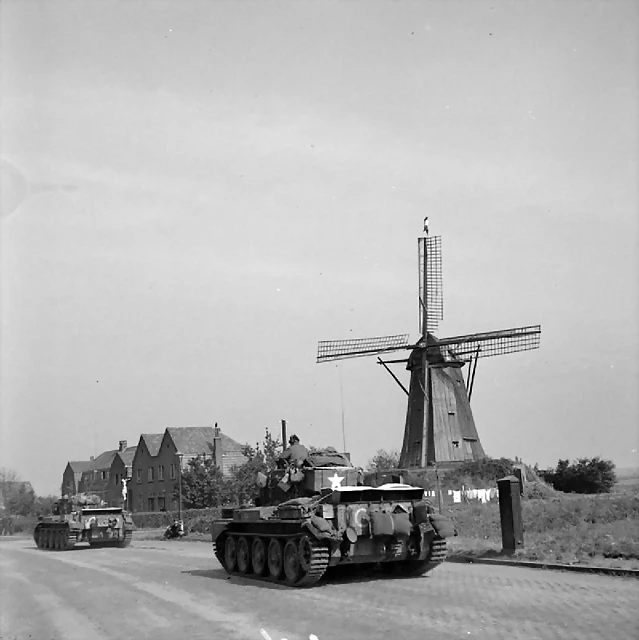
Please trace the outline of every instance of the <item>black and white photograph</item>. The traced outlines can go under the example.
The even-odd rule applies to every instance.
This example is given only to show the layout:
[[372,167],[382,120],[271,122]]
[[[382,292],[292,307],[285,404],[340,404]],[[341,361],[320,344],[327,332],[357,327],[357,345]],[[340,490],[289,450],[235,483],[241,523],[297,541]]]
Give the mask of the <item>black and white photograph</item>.
[[0,640],[628,640],[639,637],[639,5],[636,0],[0,0]]

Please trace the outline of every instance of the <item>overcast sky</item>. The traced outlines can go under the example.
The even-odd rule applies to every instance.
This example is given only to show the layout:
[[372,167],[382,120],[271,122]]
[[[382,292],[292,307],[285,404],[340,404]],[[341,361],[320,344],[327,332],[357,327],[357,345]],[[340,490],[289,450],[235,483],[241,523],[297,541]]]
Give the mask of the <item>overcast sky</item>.
[[[427,214],[433,235],[442,235],[444,266],[444,336],[542,323],[540,350],[480,360],[471,404],[486,453],[554,466],[559,458],[602,455],[622,466],[637,465],[639,356],[637,181],[638,169],[638,5],[630,1],[298,2],[201,1],[53,2],[3,0],[0,6],[2,210],[1,226],[2,394],[0,463],[32,481],[37,493],[57,492],[66,460],[81,459],[170,426],[213,424],[240,442],[260,440],[266,426],[277,433],[282,417],[305,444],[342,446],[342,411],[348,450],[356,464],[365,464],[377,449],[401,448],[407,397],[373,358],[315,364],[317,340],[418,332],[417,239]],[[394,365],[398,377],[409,380],[403,365]]]

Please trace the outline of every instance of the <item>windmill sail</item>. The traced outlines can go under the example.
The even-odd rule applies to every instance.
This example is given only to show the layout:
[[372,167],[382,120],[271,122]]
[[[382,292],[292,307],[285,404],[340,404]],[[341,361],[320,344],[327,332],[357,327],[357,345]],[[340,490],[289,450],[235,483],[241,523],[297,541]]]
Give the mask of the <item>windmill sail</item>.
[[407,333],[401,335],[383,336],[364,339],[337,340],[335,341],[320,341],[318,344],[317,363],[376,354],[408,348],[409,344],[409,337]]
[[431,237],[418,237],[419,273],[419,325],[422,336],[426,335],[427,331],[433,331],[437,329],[439,321],[443,320],[443,291],[442,268],[441,235]]
[[528,326],[498,331],[465,335],[441,339],[437,339],[433,345],[428,347],[429,353],[439,351],[446,361],[458,360],[463,361],[469,361],[473,358],[487,357],[535,349],[539,347],[541,331],[540,325]]

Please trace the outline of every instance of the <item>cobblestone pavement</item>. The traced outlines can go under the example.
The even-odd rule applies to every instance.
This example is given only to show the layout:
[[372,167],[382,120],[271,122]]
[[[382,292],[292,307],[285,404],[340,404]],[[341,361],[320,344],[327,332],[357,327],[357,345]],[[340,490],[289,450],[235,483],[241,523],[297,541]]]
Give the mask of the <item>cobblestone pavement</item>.
[[209,543],[136,541],[128,549],[81,549],[65,552],[39,552],[29,538],[15,538],[0,541],[0,639],[91,640],[237,639],[307,640],[312,633],[320,640],[471,639],[501,640],[612,639],[628,640],[639,637],[639,583],[637,579],[475,564],[445,564],[424,578],[388,579],[347,576],[332,577],[316,588],[299,590],[236,578],[229,579],[212,555]]

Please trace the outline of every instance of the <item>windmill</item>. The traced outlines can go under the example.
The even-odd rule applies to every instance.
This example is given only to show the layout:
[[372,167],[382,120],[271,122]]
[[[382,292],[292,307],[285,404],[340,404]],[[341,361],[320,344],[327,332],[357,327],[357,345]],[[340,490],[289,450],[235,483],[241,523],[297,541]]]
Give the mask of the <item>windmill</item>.
[[[485,457],[472,414],[470,403],[478,359],[539,348],[541,327],[537,325],[437,339],[434,333],[443,317],[442,256],[440,236],[429,236],[427,217],[424,221],[424,233],[418,240],[419,286],[418,294],[420,339],[415,343],[410,343],[408,334],[383,336],[366,339],[319,341],[317,363],[357,357],[377,355],[377,362],[384,367],[406,394],[408,398],[404,436],[400,459],[400,468],[423,468],[437,464],[445,466]],[[393,363],[406,363],[406,369],[410,371],[410,381],[408,390],[387,365]],[[409,358],[382,361],[380,354],[410,349]],[[461,370],[468,363],[468,373],[465,381]]]

